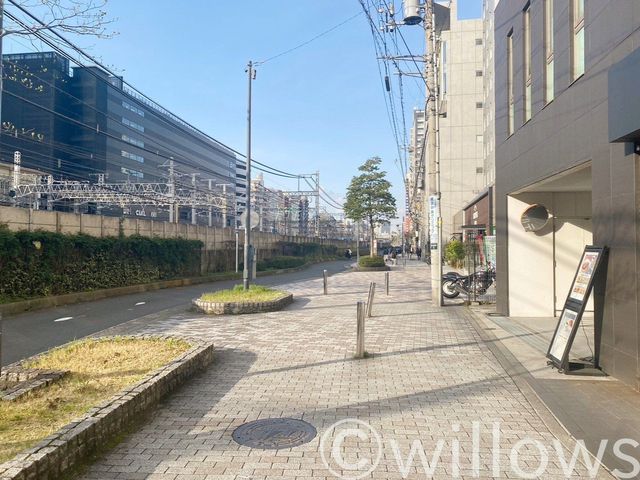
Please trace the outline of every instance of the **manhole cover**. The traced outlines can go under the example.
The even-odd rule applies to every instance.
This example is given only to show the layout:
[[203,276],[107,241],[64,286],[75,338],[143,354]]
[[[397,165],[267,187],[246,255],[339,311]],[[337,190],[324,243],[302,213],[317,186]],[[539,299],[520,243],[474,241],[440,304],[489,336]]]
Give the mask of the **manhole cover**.
[[312,440],[318,434],[314,426],[302,420],[287,418],[272,418],[259,420],[247,423],[239,427],[233,432],[232,437],[234,441],[241,445],[253,448],[266,449],[282,449],[295,447],[306,443]]

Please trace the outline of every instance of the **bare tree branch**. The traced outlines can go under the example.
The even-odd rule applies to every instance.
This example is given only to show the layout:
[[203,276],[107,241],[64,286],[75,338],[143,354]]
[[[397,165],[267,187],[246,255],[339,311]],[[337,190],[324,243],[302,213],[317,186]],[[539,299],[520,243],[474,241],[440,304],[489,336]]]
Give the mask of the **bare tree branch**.
[[13,22],[7,22],[7,26],[0,32],[0,36],[14,35],[25,36],[31,35],[44,31],[55,30],[62,33],[70,33],[82,36],[90,36],[100,38],[111,38],[118,33],[110,29],[117,19],[109,18],[105,8],[108,0],[5,0],[5,7],[14,7],[16,11],[12,13],[22,17],[19,7],[26,9],[42,20],[42,24],[29,19],[24,22],[28,28],[23,28]]

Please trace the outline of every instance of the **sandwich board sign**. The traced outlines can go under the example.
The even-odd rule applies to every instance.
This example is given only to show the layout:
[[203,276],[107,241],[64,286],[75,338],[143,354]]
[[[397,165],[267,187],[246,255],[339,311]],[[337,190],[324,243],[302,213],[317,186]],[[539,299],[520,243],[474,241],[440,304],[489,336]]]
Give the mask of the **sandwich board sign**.
[[592,290],[594,281],[601,267],[603,258],[607,247],[586,246],[582,255],[568,295],[549,347],[546,356],[555,367],[565,373],[569,371],[569,354],[590,294]]

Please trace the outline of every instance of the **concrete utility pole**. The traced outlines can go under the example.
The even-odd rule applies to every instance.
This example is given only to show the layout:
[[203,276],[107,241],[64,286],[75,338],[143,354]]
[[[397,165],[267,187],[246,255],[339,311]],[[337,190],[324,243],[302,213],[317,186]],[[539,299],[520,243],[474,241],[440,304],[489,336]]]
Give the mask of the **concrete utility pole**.
[[252,97],[252,82],[255,78],[254,63],[250,60],[246,71],[248,75],[248,100],[247,123],[247,143],[246,166],[246,203],[244,253],[243,284],[244,290],[248,290],[250,285],[252,269],[250,263],[253,258],[253,253],[250,245],[251,235],[250,237],[251,223],[251,133]]
[[429,197],[435,197],[436,207],[436,218],[429,217],[430,230],[435,229],[435,246],[431,241],[431,271],[432,301],[434,306],[442,306],[441,280],[442,274],[442,225],[440,179],[438,137],[439,119],[438,95],[439,91],[437,66],[438,64],[435,13],[434,0],[428,0],[425,5],[425,22],[426,46],[428,53],[425,63],[426,69],[428,95],[427,99],[428,121],[429,194],[427,198],[427,212],[431,213]]

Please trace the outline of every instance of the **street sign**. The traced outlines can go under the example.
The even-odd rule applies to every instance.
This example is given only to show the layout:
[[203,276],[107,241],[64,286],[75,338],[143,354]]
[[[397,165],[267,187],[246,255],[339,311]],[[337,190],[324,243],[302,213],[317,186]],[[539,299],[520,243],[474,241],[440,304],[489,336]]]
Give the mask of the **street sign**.
[[437,248],[438,242],[438,227],[437,223],[438,219],[438,197],[432,194],[429,198],[429,232],[431,249],[434,250]]

